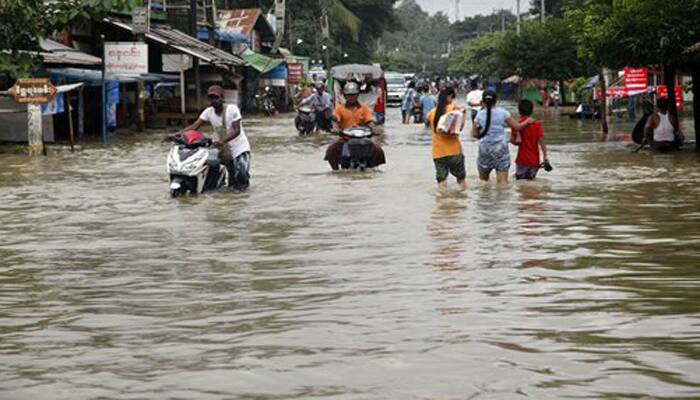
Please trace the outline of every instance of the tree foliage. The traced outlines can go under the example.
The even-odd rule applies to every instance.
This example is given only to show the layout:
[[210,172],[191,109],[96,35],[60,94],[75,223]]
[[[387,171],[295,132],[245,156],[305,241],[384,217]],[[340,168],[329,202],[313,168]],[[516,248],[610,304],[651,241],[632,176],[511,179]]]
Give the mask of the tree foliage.
[[396,9],[396,14],[400,23],[399,29],[385,33],[382,39],[382,45],[376,59],[386,70],[395,70],[407,72],[422,72],[426,74],[446,74],[448,66],[450,54],[460,47],[463,42],[494,31],[500,31],[504,25],[508,27],[516,18],[508,11],[497,11],[490,15],[476,15],[455,23],[450,23],[448,16],[441,12],[431,16],[423,10],[415,0],[403,0]]
[[[326,54],[323,49],[324,44],[328,47],[331,64],[336,64],[350,62],[369,62],[374,51],[377,39],[382,36],[386,29],[391,29],[397,22],[394,13],[394,0],[287,0],[288,40],[287,45],[293,48],[295,53],[321,59],[325,59]],[[329,18],[330,37],[327,41],[321,34],[321,19],[325,12]],[[302,42],[297,44],[299,38]]]
[[511,30],[506,35],[502,45],[498,50],[498,56],[502,64],[502,70],[518,75],[524,78],[535,78],[562,81],[588,74],[594,72],[589,63],[577,54],[576,43],[573,32],[567,22],[561,19],[552,19],[544,24],[532,21],[524,22],[520,35]]
[[500,10],[488,15],[478,15],[465,18],[462,20],[454,23],[451,27],[451,37],[457,44],[480,36],[483,34],[496,32],[502,30],[502,28],[511,26],[516,20],[516,16],[507,10]]
[[580,55],[589,59],[599,65],[614,68],[638,65],[671,63],[682,64],[692,61],[684,50],[694,44],[700,42],[700,27],[697,23],[700,19],[700,0],[586,0],[567,9],[566,16],[574,32]]
[[[546,17],[552,17],[559,18],[563,16],[565,8],[573,4],[574,4],[574,0],[545,0],[545,13]],[[530,0],[530,14],[534,16],[540,17],[541,0]]]
[[101,18],[109,10],[125,8],[129,3],[125,0],[75,0],[51,2],[47,2],[40,0],[3,0],[0,9],[0,49],[7,50],[0,53],[0,85],[5,86],[15,78],[31,75],[41,67],[41,59],[39,55],[30,52],[38,50],[40,39],[48,36],[79,18]]
[[510,72],[504,66],[500,53],[500,49],[505,45],[506,35],[500,32],[484,35],[476,39],[466,42],[451,55],[448,72],[451,76],[466,75],[481,75],[486,77],[503,78]]

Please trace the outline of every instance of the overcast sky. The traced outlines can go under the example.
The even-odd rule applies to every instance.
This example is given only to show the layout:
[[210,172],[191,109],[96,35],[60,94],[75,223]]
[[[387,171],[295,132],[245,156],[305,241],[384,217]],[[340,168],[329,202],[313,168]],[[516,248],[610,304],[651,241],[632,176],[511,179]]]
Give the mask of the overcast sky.
[[[515,12],[516,0],[460,0],[460,16],[462,18],[479,14],[489,14],[495,9],[499,9],[504,8]],[[433,14],[439,11],[447,12],[452,21],[455,13],[455,0],[417,0],[423,9],[431,14]],[[529,0],[521,0],[521,9],[524,11],[529,8]]]

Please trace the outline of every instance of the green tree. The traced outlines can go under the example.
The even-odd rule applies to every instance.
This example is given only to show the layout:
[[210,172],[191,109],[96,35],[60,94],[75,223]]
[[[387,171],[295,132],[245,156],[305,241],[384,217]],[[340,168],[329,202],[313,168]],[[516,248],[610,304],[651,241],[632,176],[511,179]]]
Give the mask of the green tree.
[[586,60],[578,55],[576,48],[576,42],[571,29],[567,22],[561,19],[553,19],[544,24],[532,21],[526,22],[523,26],[520,35],[511,30],[506,34],[502,45],[498,51],[500,60],[504,63],[504,69],[525,78],[537,78],[550,80],[563,81],[591,73],[593,69]]
[[[575,34],[578,50],[581,55],[590,59],[594,64],[611,68],[657,64],[664,66],[666,83],[669,88],[669,96],[674,99],[674,80],[677,69],[691,71],[694,82],[700,79],[700,58],[697,53],[686,51],[692,46],[700,41],[700,28],[697,23],[700,18],[700,0],[585,0],[571,7],[566,10],[566,16]],[[696,132],[700,127],[699,103],[697,99],[694,103]],[[700,90],[693,84],[694,98],[700,97]],[[671,101],[671,112],[675,113],[675,102]]]
[[476,39],[466,42],[451,55],[448,71],[450,75],[481,75],[485,77],[497,78],[501,79],[511,72],[504,65],[500,55],[501,48],[505,43],[505,34],[499,32],[484,35]]
[[499,31],[504,27],[509,27],[512,23],[516,21],[516,16],[507,10],[500,10],[488,15],[478,15],[465,18],[462,20],[454,23],[451,27],[451,39],[456,43],[460,43],[480,36],[484,34]]
[[115,9],[122,9],[129,4],[124,0],[80,0],[53,2],[46,2],[42,0],[3,0],[0,9],[0,49],[5,49],[0,54],[0,87],[5,88],[13,84],[15,78],[29,76],[40,73],[42,60],[40,55],[33,53],[39,49],[39,43],[40,39],[48,36],[79,18],[93,19],[99,19],[109,11]]
[[[287,0],[287,13],[290,26],[287,31],[289,44],[297,54],[310,56],[314,58],[324,59],[326,54],[323,50],[323,46],[327,45],[332,65],[349,62],[369,62],[375,48],[377,39],[382,36],[385,30],[393,27],[396,22],[393,6],[396,0]],[[322,35],[322,18],[325,13],[329,19],[330,37],[328,41]],[[297,39],[302,39],[302,44],[296,44]]]
[[[565,7],[573,1],[570,0],[545,0],[545,12],[547,17],[554,17],[558,18],[563,16]],[[530,14],[534,16],[540,17],[541,4],[541,0],[530,0]]]
[[447,67],[447,57],[451,44],[450,21],[446,14],[440,12],[431,16],[424,12],[414,0],[405,0],[396,8],[396,15],[399,23],[394,31],[385,33],[374,59],[381,63],[386,70],[397,70],[405,72],[422,72],[426,74],[444,74]]

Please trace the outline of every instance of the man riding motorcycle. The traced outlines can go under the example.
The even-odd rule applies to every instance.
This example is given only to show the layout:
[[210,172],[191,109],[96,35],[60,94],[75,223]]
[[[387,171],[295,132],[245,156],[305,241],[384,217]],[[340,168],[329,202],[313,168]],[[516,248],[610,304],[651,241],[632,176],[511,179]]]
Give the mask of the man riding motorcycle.
[[[333,129],[336,132],[342,132],[342,130],[358,126],[364,126],[369,128],[376,133],[374,129],[375,128],[372,111],[365,105],[359,102],[359,96],[360,90],[359,85],[355,82],[347,82],[343,88],[343,93],[346,100],[345,104],[340,104],[335,107]],[[342,136],[335,140],[328,146],[324,160],[328,161],[333,170],[338,170],[341,162],[343,146],[348,139]],[[379,144],[379,136],[374,136],[373,141],[374,147],[370,162],[367,166],[371,168],[384,164],[386,162],[384,153]]]
[[329,94],[325,90],[324,82],[317,82],[314,84],[316,92],[303,100],[300,104],[300,106],[307,105],[307,104],[313,107],[315,112],[315,119],[316,125],[320,130],[330,131],[332,127],[333,113],[332,106],[332,102]]

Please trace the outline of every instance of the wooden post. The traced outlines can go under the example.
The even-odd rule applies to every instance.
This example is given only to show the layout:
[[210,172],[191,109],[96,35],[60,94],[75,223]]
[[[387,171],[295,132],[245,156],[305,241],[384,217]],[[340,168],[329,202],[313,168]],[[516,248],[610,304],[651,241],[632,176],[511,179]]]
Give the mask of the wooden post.
[[602,132],[605,135],[607,135],[609,130],[608,121],[608,114],[607,91],[607,85],[605,80],[606,70],[607,69],[603,69],[599,74],[599,83],[601,88],[600,107],[601,116]]
[[137,83],[137,108],[138,122],[137,127],[139,132],[143,132],[145,128],[145,99],[146,95],[145,90],[145,85],[144,81],[139,79]]
[[82,86],[79,90],[78,101],[78,137],[81,138],[84,136],[84,125],[85,115],[84,104],[85,106],[84,99],[84,89]]
[[199,64],[199,59],[195,57],[193,61],[193,66],[195,74],[195,84],[196,98],[196,102],[197,112],[201,111],[202,106],[201,97],[201,80]]
[[41,111],[41,106],[38,104],[27,104],[28,122],[28,150],[30,155],[37,155],[41,153],[45,153],[43,138],[42,116]]
[[186,90],[185,75],[185,71],[184,66],[181,65],[180,76],[180,85],[181,107],[181,112],[183,116],[186,114]]
[[102,139],[105,144],[107,141],[107,97],[106,86],[105,73],[106,75],[105,68],[106,61],[105,50],[105,35],[101,33],[102,53],[101,85],[101,123]]
[[70,142],[71,152],[74,152],[74,130],[72,118],[72,112],[71,99],[70,92],[66,92],[66,110],[68,119],[69,131]]
[[692,66],[691,72],[693,81],[693,105],[694,123],[696,143],[696,150],[700,152],[700,88],[700,84],[696,84],[696,82],[700,83],[700,62],[695,62]]
[[666,86],[668,95],[668,108],[669,114],[673,115],[677,117],[678,113],[676,103],[676,96],[675,90],[676,82],[676,67],[671,64],[664,64],[664,82]]

